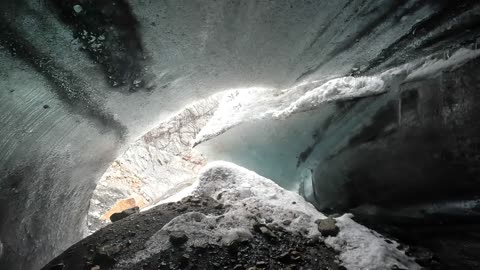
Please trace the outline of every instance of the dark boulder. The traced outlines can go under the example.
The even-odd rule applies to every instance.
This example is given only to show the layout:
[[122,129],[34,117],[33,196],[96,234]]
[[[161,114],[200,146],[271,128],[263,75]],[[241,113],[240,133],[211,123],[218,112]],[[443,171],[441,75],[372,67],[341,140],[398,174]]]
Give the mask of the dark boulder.
[[336,225],[336,221],[332,218],[330,217],[325,219],[319,220],[317,221],[318,225],[318,229],[322,236],[326,237],[331,236],[335,236],[339,233],[339,229]]
[[132,207],[134,208],[127,209],[121,212],[115,213],[110,216],[110,220],[113,222],[115,222],[119,220],[123,219],[133,214],[139,213],[139,207]]

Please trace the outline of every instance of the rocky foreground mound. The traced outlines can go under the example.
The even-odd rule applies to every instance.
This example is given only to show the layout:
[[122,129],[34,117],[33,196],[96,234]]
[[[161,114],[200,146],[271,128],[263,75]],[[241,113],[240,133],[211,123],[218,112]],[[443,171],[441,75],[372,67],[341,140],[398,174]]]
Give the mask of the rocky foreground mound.
[[419,265],[398,248],[400,244],[387,239],[352,220],[350,215],[333,218],[327,218],[297,194],[283,189],[271,181],[236,165],[224,162],[216,162],[205,167],[199,177],[199,183],[192,195],[178,202],[161,205],[144,212],[131,215],[100,230],[71,247],[43,268],[53,270],[86,269],[90,270],[107,269],[420,269]]

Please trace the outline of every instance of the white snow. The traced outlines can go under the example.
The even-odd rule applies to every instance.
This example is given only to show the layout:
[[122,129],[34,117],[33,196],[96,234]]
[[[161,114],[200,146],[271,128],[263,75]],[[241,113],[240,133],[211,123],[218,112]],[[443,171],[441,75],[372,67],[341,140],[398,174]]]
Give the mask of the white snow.
[[194,144],[197,144],[214,137],[237,125],[241,124],[242,122],[254,119],[261,119],[266,117],[268,110],[276,105],[276,100],[274,97],[276,89],[256,87],[246,88],[234,89],[225,91],[225,94],[221,100],[219,100],[219,106],[212,118],[201,130],[194,140]]
[[[319,234],[315,220],[326,218],[323,214],[319,212],[309,203],[296,193],[282,189],[272,181],[260,176],[253,172],[228,162],[219,161],[208,164],[200,173],[198,186],[194,192],[195,195],[205,195],[216,199],[225,205],[226,212],[222,216],[206,215],[196,212],[191,212],[178,216],[167,224],[147,241],[145,249],[137,253],[134,258],[129,258],[119,263],[124,266],[137,262],[144,258],[170,248],[169,237],[169,232],[180,231],[188,236],[187,246],[203,246],[207,243],[213,245],[228,245],[235,241],[245,241],[252,237],[251,233],[253,225],[258,222],[263,223],[267,220],[272,220],[271,226],[280,226],[290,232],[303,232],[306,236],[323,238]],[[410,269],[420,269],[417,265],[401,251],[397,249],[397,243],[390,244],[385,241],[382,236],[354,222],[348,214],[336,219],[340,230],[338,237],[328,237],[325,242],[340,252],[340,261],[348,270],[369,269],[388,269],[395,264]],[[288,226],[282,224],[282,220],[290,220],[293,222]]]
[[373,95],[385,92],[383,79],[376,77],[342,77],[328,80],[305,82],[293,87],[285,89],[265,88],[256,87],[252,88],[238,89],[228,90],[223,99],[219,101],[219,108],[215,112],[213,116],[202,129],[194,140],[194,144],[198,144],[222,134],[228,130],[243,123],[267,119],[277,120],[286,118],[296,113],[315,109],[325,103],[337,100],[345,100]]
[[391,239],[389,244],[383,236],[357,223],[351,219],[352,214],[346,214],[336,219],[337,225],[340,229],[340,233],[335,237],[328,237],[325,241],[326,244],[337,250],[341,253],[339,258],[347,269],[363,269],[374,270],[395,269],[394,266],[399,267],[396,269],[407,269],[411,270],[420,269],[420,267],[413,259],[406,256],[404,252],[398,249],[399,244]]
[[275,117],[285,118],[296,112],[312,110],[317,108],[322,104],[329,102],[364,97],[379,94],[385,91],[384,85],[385,85],[384,81],[377,77],[353,77],[345,77],[333,79],[318,87],[310,91],[293,103],[287,108],[275,114]]

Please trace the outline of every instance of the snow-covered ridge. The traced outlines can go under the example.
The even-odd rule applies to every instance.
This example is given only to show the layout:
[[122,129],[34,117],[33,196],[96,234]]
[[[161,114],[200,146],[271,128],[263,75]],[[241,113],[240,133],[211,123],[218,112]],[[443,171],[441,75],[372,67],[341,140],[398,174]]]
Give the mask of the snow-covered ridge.
[[283,90],[268,88],[252,88],[231,90],[220,103],[219,108],[196,137],[193,143],[196,145],[219,135],[236,126],[245,122],[266,119],[283,119],[288,117],[295,113],[316,109],[322,104],[330,102],[364,97],[379,94],[385,91],[383,80],[379,77],[353,77],[349,76],[323,81],[315,81],[303,84],[298,86]]
[[[171,221],[149,239],[144,250],[136,254],[133,263],[151,255],[170,248],[169,233],[179,231],[185,233],[188,237],[187,245],[198,247],[206,244],[217,245],[226,245],[235,240],[250,239],[254,223],[269,221],[276,226],[280,226],[290,232],[305,232],[307,236],[312,238],[316,237],[340,252],[340,262],[348,269],[390,269],[395,265],[400,268],[415,269],[420,268],[413,260],[405,255],[403,251],[398,250],[395,242],[388,243],[385,239],[378,234],[353,221],[349,214],[336,219],[341,232],[335,237],[324,238],[319,234],[315,220],[326,218],[323,214],[319,212],[309,203],[297,194],[283,189],[272,181],[260,176],[253,172],[231,163],[219,161],[207,165],[200,173],[198,186],[193,194],[211,196],[227,206],[226,211],[222,216],[208,215],[192,212],[181,215]],[[292,221],[289,225],[284,225],[283,220]],[[130,259],[122,263],[132,263]]]
[[404,78],[405,82],[427,77],[433,76],[443,70],[462,65],[467,61],[480,56],[480,50],[461,48],[450,55],[445,55],[443,60],[435,56],[425,57],[416,61],[393,68],[373,76],[353,77],[352,76],[333,78],[318,81],[304,82],[294,87],[286,89],[263,88],[231,89],[219,103],[219,107],[212,117],[196,136],[193,142],[194,146],[225,133],[228,130],[243,123],[267,119],[275,120],[288,118],[294,114],[317,109],[326,104],[336,101],[349,100],[382,94],[390,90],[388,86],[389,80],[394,76]]
[[385,85],[384,81],[378,77],[345,77],[333,79],[318,87],[308,92],[285,109],[274,114],[274,117],[279,118],[283,118],[297,112],[312,110],[324,103],[335,101],[359,98],[379,94],[385,91],[384,85]]

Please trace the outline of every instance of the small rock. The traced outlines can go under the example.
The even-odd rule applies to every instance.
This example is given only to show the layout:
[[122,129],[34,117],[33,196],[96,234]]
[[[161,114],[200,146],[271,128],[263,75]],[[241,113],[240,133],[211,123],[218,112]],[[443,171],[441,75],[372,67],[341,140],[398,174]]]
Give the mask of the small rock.
[[121,212],[112,214],[110,217],[110,220],[113,222],[115,222],[136,213],[139,213],[139,207],[132,207],[134,208],[127,209]]
[[97,247],[95,253],[93,257],[93,262],[98,265],[111,265],[115,263],[116,259],[115,260],[115,255],[119,253],[122,249],[121,245],[115,244],[108,244],[106,245]]
[[178,246],[182,245],[188,241],[188,237],[183,233],[181,232],[172,232],[169,237],[169,241],[170,241],[172,245],[177,246]]
[[183,206],[179,208],[178,207],[177,212],[184,212],[188,210],[188,206]]
[[190,258],[191,257],[187,254],[183,254],[179,261],[180,261],[180,265],[183,267],[189,264]]
[[257,261],[256,263],[256,267],[261,268],[266,268],[268,265],[268,263],[264,261]]
[[265,226],[261,226],[259,229],[261,233],[271,238],[275,238],[276,237],[274,233],[269,229]]
[[307,246],[313,246],[318,243],[318,239],[316,238],[310,238],[312,239],[308,239],[306,243]]
[[197,204],[201,202],[200,198],[198,198],[194,197],[190,199],[190,202]]
[[73,11],[74,9],[75,13],[79,14],[80,13],[83,11],[83,7],[82,6],[77,4],[78,5],[74,5],[73,7]]
[[292,261],[296,262],[301,260],[301,256],[299,252],[295,251],[290,251],[290,257],[291,261]]
[[287,270],[294,270],[298,269],[298,266],[296,264],[292,264],[286,268],[284,269]]
[[50,106],[46,104],[46,105],[43,106],[44,109],[46,109],[50,108]]
[[282,221],[282,224],[286,226],[289,226],[290,225],[292,221],[290,220],[286,220]]
[[275,258],[277,260],[284,263],[288,263],[290,259],[290,255],[289,252],[285,252],[281,254]]
[[100,266],[96,265],[92,267],[91,270],[100,270],[101,269]]
[[111,257],[114,255],[119,253],[122,249],[118,244],[109,244],[102,246],[96,248],[96,253],[101,255],[105,255]]
[[326,237],[331,236],[335,236],[339,233],[339,229],[336,225],[336,221],[332,218],[328,217],[330,218],[323,219],[318,222],[318,229],[322,236]]
[[301,256],[300,253],[294,250],[289,250],[291,251],[285,252],[275,258],[277,260],[283,263],[288,264],[289,264],[300,261],[301,260]]
[[133,84],[133,87],[138,88],[142,86],[143,82],[143,81],[139,79],[135,79],[137,80],[134,80],[132,84]]

